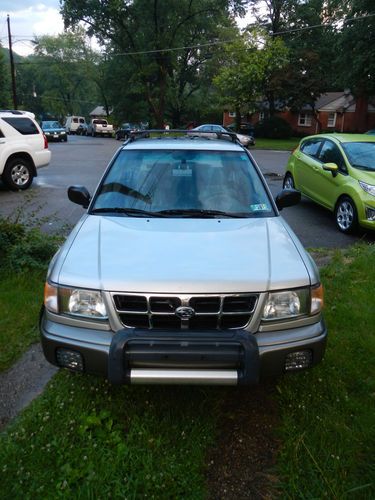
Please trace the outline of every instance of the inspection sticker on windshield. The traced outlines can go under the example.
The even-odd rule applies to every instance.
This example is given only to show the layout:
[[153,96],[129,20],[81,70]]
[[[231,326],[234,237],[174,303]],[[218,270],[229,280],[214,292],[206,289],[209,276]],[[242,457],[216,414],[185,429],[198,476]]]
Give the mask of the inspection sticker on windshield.
[[173,176],[184,177],[191,177],[192,175],[192,169],[188,168],[180,168],[182,169],[177,168],[179,169],[174,169],[172,170],[172,174]]
[[249,206],[252,211],[265,211],[269,210],[268,206],[265,204],[253,204]]

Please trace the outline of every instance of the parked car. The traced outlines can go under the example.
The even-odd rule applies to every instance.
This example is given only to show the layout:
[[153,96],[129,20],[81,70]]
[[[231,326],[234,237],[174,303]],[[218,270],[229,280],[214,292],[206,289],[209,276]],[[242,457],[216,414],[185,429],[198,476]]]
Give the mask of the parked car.
[[[224,138],[229,131],[232,135],[234,133],[233,131],[220,125],[210,124],[204,124],[190,130],[189,133],[195,136],[207,137],[216,138],[218,134],[224,134]],[[246,135],[240,134],[235,134],[240,143],[245,146],[255,145],[255,141],[253,136]]]
[[85,123],[80,123],[77,129],[76,130],[76,135],[87,136],[88,125]]
[[306,196],[334,213],[337,228],[344,233],[352,233],[360,226],[369,229],[375,229],[375,136],[363,134],[335,134],[321,134],[304,138],[292,154],[287,165],[284,181],[284,188],[294,188],[299,190]]
[[115,135],[116,140],[125,140],[129,138],[131,133],[133,133],[142,130],[143,128],[139,123],[135,123],[125,122],[116,130]]
[[113,133],[113,125],[108,123],[108,121],[104,119],[100,118],[94,118],[96,119],[92,119],[87,128],[87,135],[91,135],[92,137],[99,136],[103,136],[112,137]]
[[35,120],[33,113],[14,110],[5,110],[0,112],[0,175],[2,180],[9,189],[16,190],[25,190],[31,185],[35,176],[37,176],[37,169],[49,164],[51,157],[51,153],[48,148],[48,143],[47,139],[39,125]]
[[41,127],[48,141],[62,141],[67,142],[67,133],[65,129],[59,122],[55,121],[41,121]]
[[367,130],[366,134],[373,135],[375,135],[375,129],[372,129],[368,131]]
[[104,375],[113,383],[157,383],[254,384],[262,377],[296,371],[313,366],[323,358],[327,332],[322,315],[323,295],[317,268],[279,212],[283,208],[298,202],[301,194],[294,190],[282,191],[274,200],[259,169],[248,151],[236,141],[199,138],[192,140],[188,133],[179,138],[163,132],[159,138],[137,138],[124,144],[113,157],[93,196],[83,186],[71,186],[68,191],[69,199],[88,209],[50,264],[45,290],[45,298],[40,327],[44,354],[49,361],[57,366]]
[[84,125],[86,125],[86,121],[84,117],[80,116],[68,116],[66,119],[65,128],[67,133],[70,134],[74,134],[76,133],[78,128]]

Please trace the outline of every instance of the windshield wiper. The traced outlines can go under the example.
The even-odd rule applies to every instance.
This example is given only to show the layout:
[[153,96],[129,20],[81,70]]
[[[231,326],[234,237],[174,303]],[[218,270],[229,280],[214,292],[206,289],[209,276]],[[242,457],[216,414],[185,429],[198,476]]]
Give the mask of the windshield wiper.
[[129,216],[133,216],[156,217],[165,217],[162,213],[133,208],[111,207],[104,207],[102,208],[96,208],[92,209],[90,213],[94,214],[97,213],[119,213],[124,214]]
[[245,218],[250,216],[244,213],[235,213],[217,210],[199,209],[171,209],[169,210],[163,210],[155,213],[166,215],[172,215],[188,217],[205,218],[219,218],[223,217],[236,218]]

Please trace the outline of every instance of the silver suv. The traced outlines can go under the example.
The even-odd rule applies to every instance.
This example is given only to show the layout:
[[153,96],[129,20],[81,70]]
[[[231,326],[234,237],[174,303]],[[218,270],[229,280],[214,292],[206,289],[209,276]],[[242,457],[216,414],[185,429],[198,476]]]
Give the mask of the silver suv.
[[37,169],[49,164],[51,157],[51,153],[48,148],[48,143],[45,135],[36,121],[33,113],[15,110],[0,110],[0,175],[2,180],[9,189],[16,190],[25,190],[31,185],[34,177],[37,176]]
[[279,210],[298,202],[301,194],[292,190],[283,190],[274,200],[258,167],[249,153],[232,134],[215,139],[195,138],[188,134],[178,137],[170,130],[160,138],[132,138],[121,147],[110,163],[93,196],[82,186],[74,186],[68,189],[69,199],[88,209],[51,262],[45,288],[45,297],[40,326],[45,357],[52,363],[62,367],[104,375],[113,383],[153,383],[254,384],[262,377],[307,368],[319,362],[324,354],[327,333],[322,315],[323,295],[317,268],[291,229],[279,214]]

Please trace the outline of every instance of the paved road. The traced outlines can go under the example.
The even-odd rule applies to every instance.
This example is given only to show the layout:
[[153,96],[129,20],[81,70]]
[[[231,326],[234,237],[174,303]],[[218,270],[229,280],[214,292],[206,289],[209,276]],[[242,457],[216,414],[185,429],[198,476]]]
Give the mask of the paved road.
[[[69,201],[66,194],[67,186],[74,184],[83,184],[92,192],[97,184],[109,160],[121,144],[113,139],[70,136],[67,143],[53,143],[49,145],[52,152],[52,160],[50,166],[39,170],[39,174],[32,186],[27,192],[10,192],[0,183],[0,215],[14,215],[19,208],[26,219],[29,214],[36,212],[36,217],[48,216],[49,220],[43,227],[48,230],[59,229],[64,225],[73,226],[83,213],[83,209]],[[375,234],[352,236],[346,236],[337,231],[330,213],[304,198],[298,206],[285,209],[282,214],[294,230],[306,247],[344,247],[354,243],[361,238],[367,241],[375,242]],[[264,173],[272,192],[275,196],[282,189],[282,176],[290,153],[285,152],[253,150],[252,154]]]

